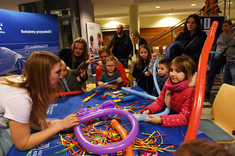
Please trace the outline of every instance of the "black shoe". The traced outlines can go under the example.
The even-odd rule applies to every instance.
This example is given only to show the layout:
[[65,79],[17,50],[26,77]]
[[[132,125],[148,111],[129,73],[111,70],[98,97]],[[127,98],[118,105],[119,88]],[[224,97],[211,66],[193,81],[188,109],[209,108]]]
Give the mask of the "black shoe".
[[204,99],[205,98],[206,99],[210,99],[210,93],[206,92],[205,93]]

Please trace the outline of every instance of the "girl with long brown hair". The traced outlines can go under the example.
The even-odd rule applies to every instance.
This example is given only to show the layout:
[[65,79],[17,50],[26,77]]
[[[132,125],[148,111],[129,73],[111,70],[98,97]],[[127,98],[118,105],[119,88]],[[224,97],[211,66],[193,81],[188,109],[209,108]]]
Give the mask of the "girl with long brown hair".
[[134,68],[132,74],[134,78],[136,78],[137,85],[143,89],[150,94],[152,93],[153,89],[153,77],[149,70],[148,69],[149,64],[151,59],[151,55],[149,47],[145,44],[144,44],[140,46],[140,52],[138,54],[137,60],[135,61]]
[[[17,149],[21,151],[30,149],[44,142],[52,136],[64,129],[70,128],[78,124],[79,122],[77,115],[73,114],[68,116],[62,120],[49,121],[45,119],[47,110],[51,103],[55,100],[56,96],[57,89],[57,84],[60,78],[60,73],[61,69],[60,58],[51,53],[42,51],[38,52],[33,52],[28,59],[23,70],[23,75],[2,77],[0,79],[0,130],[5,129],[9,129],[12,141],[8,139],[8,142],[13,142]],[[30,130],[31,128],[35,130],[41,130],[41,131],[31,134]],[[4,142],[4,136],[1,136],[1,142],[5,143]],[[5,146],[4,149],[6,153],[10,147],[7,150]],[[3,149],[1,146],[0,150]],[[1,153],[5,152],[0,151]]]

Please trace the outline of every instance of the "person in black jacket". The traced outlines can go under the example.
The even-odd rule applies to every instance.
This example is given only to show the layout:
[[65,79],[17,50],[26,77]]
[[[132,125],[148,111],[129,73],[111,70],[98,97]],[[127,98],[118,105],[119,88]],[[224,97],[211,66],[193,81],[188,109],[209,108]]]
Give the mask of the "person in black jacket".
[[110,50],[111,47],[113,47],[112,52],[113,55],[121,62],[124,67],[124,68],[128,69],[128,58],[129,60],[132,56],[133,50],[133,46],[130,37],[123,32],[123,25],[120,24],[116,26],[116,31],[117,33],[113,36],[112,37],[109,42],[107,46]]
[[138,31],[135,30],[131,32],[131,35],[132,43],[134,47],[133,49],[136,56],[137,58],[137,54],[139,53],[139,48],[142,44],[146,44],[147,46],[147,41],[139,35]]
[[[84,38],[78,37],[80,38],[75,39],[72,45],[71,44],[71,49],[69,48],[64,49],[60,51],[58,56],[61,58],[70,69],[77,69],[80,64],[89,59],[88,48],[87,43]],[[85,83],[88,78],[88,74],[86,69],[82,69],[82,71],[77,78],[79,80],[77,81],[82,81],[82,88],[86,89],[86,83]]]
[[132,74],[134,78],[136,78],[137,85],[143,89],[150,94],[152,94],[153,88],[153,77],[149,70],[148,69],[149,64],[151,59],[151,55],[149,47],[145,44],[144,44],[140,46],[140,53],[139,51],[137,59],[134,65],[134,68]]
[[196,64],[197,66],[198,64],[199,58],[205,41],[207,37],[206,33],[202,31],[201,23],[200,21],[200,17],[197,15],[193,14],[189,16],[188,17],[184,25],[184,32],[182,32],[176,37],[175,41],[179,41],[184,45],[184,49],[181,54],[190,56],[194,61]]

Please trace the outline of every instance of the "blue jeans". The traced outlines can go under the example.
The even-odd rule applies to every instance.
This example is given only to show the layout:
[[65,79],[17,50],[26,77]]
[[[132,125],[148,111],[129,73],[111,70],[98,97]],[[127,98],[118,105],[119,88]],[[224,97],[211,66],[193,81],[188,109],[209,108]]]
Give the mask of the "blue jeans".
[[119,62],[121,62],[124,68],[127,69],[128,69],[128,58],[122,58],[117,60],[119,60]]
[[221,68],[222,68],[224,64],[223,63],[221,60],[215,57],[214,57],[211,62],[210,69],[207,76],[206,88],[205,92],[210,93],[212,87],[214,82],[214,79],[217,73],[219,73]]
[[222,76],[222,83],[233,84],[231,85],[235,86],[235,61],[227,61],[224,67],[223,73]]
[[0,129],[0,139],[1,137],[0,146],[0,155],[2,154],[3,156],[7,155],[8,152],[13,144],[11,137],[10,130],[8,129]]

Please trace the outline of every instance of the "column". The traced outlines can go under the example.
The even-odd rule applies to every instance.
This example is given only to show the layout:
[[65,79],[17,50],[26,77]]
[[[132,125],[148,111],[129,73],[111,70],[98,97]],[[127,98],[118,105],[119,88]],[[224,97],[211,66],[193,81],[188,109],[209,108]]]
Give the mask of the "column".
[[139,18],[138,9],[138,5],[133,5],[129,6],[129,33],[131,33],[131,31],[136,30],[139,32],[140,31],[139,24]]
[[[135,30],[137,30],[140,34],[139,21],[139,16],[138,11],[139,13],[138,5],[132,5],[130,6],[129,7],[129,35],[131,35],[131,32]],[[136,61],[136,57],[135,53],[133,53],[132,62],[130,62],[131,64],[130,66],[131,70],[132,70],[134,62]]]

